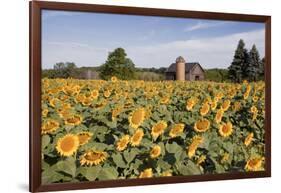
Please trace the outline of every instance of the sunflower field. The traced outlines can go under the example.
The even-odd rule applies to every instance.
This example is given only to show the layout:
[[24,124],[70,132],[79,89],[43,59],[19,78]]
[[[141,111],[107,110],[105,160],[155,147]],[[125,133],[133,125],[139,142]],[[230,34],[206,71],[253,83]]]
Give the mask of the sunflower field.
[[133,80],[126,82],[113,77],[109,81],[97,80],[55,79],[42,79],[42,122],[41,126],[42,184],[68,182],[95,181],[118,179],[197,175],[236,172],[259,171],[264,170],[264,148],[265,86],[264,82],[244,82],[240,84],[197,81],[193,82],[171,81],[150,82]]

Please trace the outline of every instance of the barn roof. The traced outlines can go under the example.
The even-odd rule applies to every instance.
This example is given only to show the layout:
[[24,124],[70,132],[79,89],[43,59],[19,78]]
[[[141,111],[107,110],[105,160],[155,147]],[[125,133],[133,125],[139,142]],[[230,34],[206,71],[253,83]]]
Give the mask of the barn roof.
[[[191,63],[185,63],[185,72],[189,72],[194,66],[198,64],[202,69],[203,71],[203,69],[199,63],[197,62],[193,62]],[[176,63],[172,63],[166,71],[167,72],[176,72]]]

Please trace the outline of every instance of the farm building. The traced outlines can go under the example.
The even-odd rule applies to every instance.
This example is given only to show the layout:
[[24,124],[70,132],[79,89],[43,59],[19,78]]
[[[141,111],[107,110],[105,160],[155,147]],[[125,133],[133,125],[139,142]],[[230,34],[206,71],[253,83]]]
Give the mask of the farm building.
[[165,73],[166,79],[167,80],[186,80],[191,81],[200,80],[204,80],[204,70],[200,64],[198,62],[186,63],[183,57],[181,56],[179,56],[176,60],[176,62],[171,64]]

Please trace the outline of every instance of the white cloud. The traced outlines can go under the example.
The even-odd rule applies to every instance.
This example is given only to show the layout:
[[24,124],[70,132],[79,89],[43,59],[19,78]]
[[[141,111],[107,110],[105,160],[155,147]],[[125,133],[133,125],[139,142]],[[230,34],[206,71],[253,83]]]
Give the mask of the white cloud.
[[250,49],[253,44],[256,44],[262,58],[264,56],[265,30],[257,30],[255,31],[240,33],[219,37],[206,38],[177,41],[170,42],[168,43],[148,46],[136,47],[130,47],[126,48],[129,57],[131,57],[136,64],[136,65],[150,67],[168,67],[180,54],[185,58],[187,62],[198,62],[205,68],[224,68],[228,67],[232,60],[234,52],[237,46],[239,39],[244,39],[247,48]]
[[[192,39],[179,41],[174,41],[160,44],[141,46],[128,46],[118,45],[124,47],[128,55],[138,67],[167,67],[175,61],[176,57],[181,55],[185,58],[187,62],[198,62],[205,68],[227,68],[230,64],[233,58],[233,55],[238,43],[239,39],[244,39],[247,48],[250,49],[253,44],[256,44],[262,58],[264,56],[265,42],[265,30],[257,30],[248,32],[232,34],[227,36]],[[43,53],[42,58],[43,64],[43,68],[50,68],[57,62],[64,62],[69,61],[74,62],[79,66],[97,66],[101,64],[106,60],[108,53],[116,48],[116,45],[112,45],[102,48],[99,46],[73,42],[43,42]]]
[[220,26],[225,24],[226,23],[228,22],[216,22],[212,23],[208,22],[209,23],[200,21],[195,24],[191,26],[187,26],[184,30],[185,32],[189,32],[202,29],[208,29],[208,28]]

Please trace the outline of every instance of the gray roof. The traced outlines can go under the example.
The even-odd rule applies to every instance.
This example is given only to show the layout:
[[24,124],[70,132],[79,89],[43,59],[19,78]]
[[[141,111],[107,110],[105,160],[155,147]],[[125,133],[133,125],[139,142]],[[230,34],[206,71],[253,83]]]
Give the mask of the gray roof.
[[[201,66],[198,62],[193,62],[191,63],[185,63],[185,72],[189,72],[197,63],[202,69],[203,71],[203,68]],[[166,71],[167,72],[176,72],[176,63],[172,63]]]

